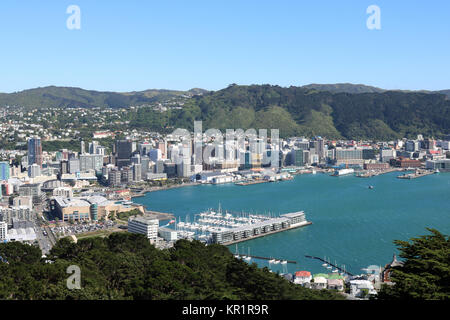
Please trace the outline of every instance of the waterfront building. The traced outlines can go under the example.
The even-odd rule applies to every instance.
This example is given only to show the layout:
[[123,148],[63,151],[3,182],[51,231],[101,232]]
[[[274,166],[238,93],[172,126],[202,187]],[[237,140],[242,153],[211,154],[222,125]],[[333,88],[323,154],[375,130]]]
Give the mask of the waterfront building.
[[364,165],[364,169],[367,170],[385,170],[390,168],[389,163],[365,163]]
[[54,197],[50,202],[52,211],[63,221],[86,221],[103,219],[110,219],[118,213],[132,211],[130,210],[137,209],[142,212],[144,211],[143,206],[135,206],[129,205],[116,201],[111,201],[102,196],[95,195],[93,196],[70,198],[62,197]]
[[442,159],[440,160],[430,160],[426,161],[426,169],[434,170],[438,170],[441,172],[450,172],[450,159]]
[[178,239],[178,235],[176,230],[162,227],[158,229],[158,235],[166,241],[177,241]]
[[341,279],[327,279],[327,288],[330,290],[336,290],[341,292],[344,291],[344,281]]
[[339,147],[335,149],[335,157],[336,163],[337,165],[344,164],[362,164],[364,163],[363,156],[363,149],[361,148],[343,148]]
[[380,161],[384,163],[388,162],[396,157],[396,150],[394,149],[381,149],[380,152]]
[[322,290],[327,288],[327,283],[328,283],[326,278],[321,276],[314,276],[313,281],[312,285],[311,283],[313,289]]
[[43,156],[41,140],[39,137],[28,138],[28,165],[36,164],[42,167],[43,161]]
[[126,184],[131,183],[133,180],[133,172],[131,168],[127,166],[128,167],[122,167],[120,173],[121,171],[121,183]]
[[142,234],[152,241],[156,241],[158,236],[159,221],[160,220],[144,216],[140,216],[136,217],[130,217],[128,221],[128,232],[133,233]]
[[311,282],[312,278],[311,272],[307,271],[297,271],[295,274],[294,283],[297,284],[304,285]]
[[418,160],[415,160],[402,157],[398,157],[397,159],[392,159],[390,162],[392,166],[403,168],[416,168],[421,167],[422,163]]

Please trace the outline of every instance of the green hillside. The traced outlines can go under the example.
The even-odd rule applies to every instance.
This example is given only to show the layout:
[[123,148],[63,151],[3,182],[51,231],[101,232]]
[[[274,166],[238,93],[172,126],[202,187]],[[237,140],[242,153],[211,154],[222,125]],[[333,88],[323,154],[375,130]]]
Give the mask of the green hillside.
[[205,122],[204,127],[212,127],[220,129],[241,127],[245,128],[279,128],[282,136],[303,135],[309,136],[320,135],[329,138],[355,138],[390,139],[420,134],[437,137],[450,132],[450,102],[445,95],[430,93],[391,91],[355,94],[312,90],[299,87],[284,88],[279,86],[263,85],[242,86],[232,85],[225,89],[194,97],[187,102],[185,106],[171,121],[178,127],[192,127],[193,119],[201,119]]

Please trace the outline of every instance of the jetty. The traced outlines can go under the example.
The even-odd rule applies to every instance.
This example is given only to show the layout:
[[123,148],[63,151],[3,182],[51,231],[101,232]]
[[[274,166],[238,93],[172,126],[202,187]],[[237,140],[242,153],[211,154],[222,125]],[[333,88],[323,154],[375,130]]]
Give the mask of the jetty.
[[425,176],[430,175],[435,173],[434,171],[418,170],[413,173],[405,174],[398,176],[397,177],[397,178],[402,179],[414,179]]
[[271,260],[285,261],[290,264],[297,264],[297,262],[296,261],[281,259],[276,259],[272,257],[273,258],[259,256],[249,255],[240,254],[236,254],[236,256],[243,257],[250,257],[255,259],[266,260],[270,261]]
[[353,276],[353,274],[327,261],[319,257],[312,256],[306,255],[305,256],[306,258],[315,259],[323,262],[335,268],[341,272],[347,274],[351,276]]

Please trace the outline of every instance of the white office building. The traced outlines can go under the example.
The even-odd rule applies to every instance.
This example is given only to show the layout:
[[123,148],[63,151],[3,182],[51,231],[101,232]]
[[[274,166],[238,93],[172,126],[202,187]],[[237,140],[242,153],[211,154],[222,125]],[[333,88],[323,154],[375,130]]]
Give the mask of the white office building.
[[157,240],[158,234],[159,220],[154,218],[138,216],[139,217],[130,217],[128,221],[128,231],[131,233],[143,234],[149,239],[153,241]]

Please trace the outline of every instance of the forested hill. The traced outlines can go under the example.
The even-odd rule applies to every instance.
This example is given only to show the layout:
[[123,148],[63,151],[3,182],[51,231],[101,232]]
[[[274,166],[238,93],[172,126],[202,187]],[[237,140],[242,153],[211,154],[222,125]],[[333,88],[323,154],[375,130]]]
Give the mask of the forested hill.
[[188,97],[206,92],[206,90],[196,88],[188,91],[164,90],[160,90],[154,89],[142,91],[121,93],[117,92],[105,92],[80,89],[82,88],[48,86],[50,87],[45,87],[27,90],[8,94],[4,93],[0,93],[0,107],[8,106],[35,107],[33,108],[48,107],[106,107],[117,108],[141,105],[164,101],[175,98]]
[[194,97],[188,101],[184,108],[174,121],[178,127],[192,126],[193,118],[205,120],[204,127],[223,129],[230,128],[279,128],[283,136],[305,135],[310,136],[318,135],[330,138],[355,138],[390,139],[421,134],[437,137],[450,132],[450,101],[445,94],[417,92],[390,91],[354,94],[342,92],[336,93],[298,87],[283,87],[267,85],[258,85],[246,86],[232,85],[225,89]]

